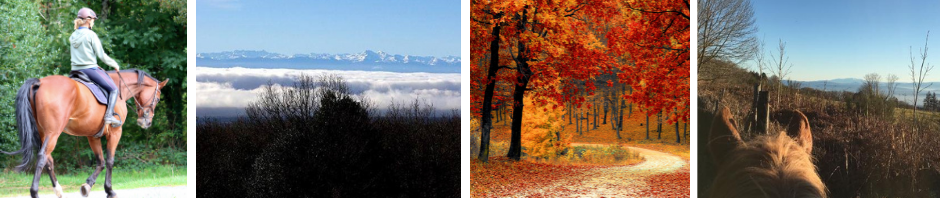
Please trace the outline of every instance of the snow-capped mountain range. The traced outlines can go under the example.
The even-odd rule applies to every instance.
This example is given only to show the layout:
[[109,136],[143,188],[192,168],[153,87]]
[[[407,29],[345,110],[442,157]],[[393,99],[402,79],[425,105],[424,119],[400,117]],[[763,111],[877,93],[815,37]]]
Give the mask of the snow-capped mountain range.
[[[865,80],[857,78],[840,78],[838,79],[807,81],[795,81],[800,83],[801,87],[807,87],[827,91],[840,91],[857,92],[860,87],[865,83]],[[898,98],[898,99],[912,104],[914,100],[914,91],[912,87],[914,85],[909,81],[898,81],[894,96]],[[919,95],[917,100],[921,100],[926,97],[926,92],[933,92],[935,93],[940,92],[940,87],[935,86],[940,84],[940,82],[924,82],[925,87],[928,84],[933,84],[935,85],[925,88]],[[880,86],[887,86],[887,82],[881,82]],[[783,84],[788,84],[785,80]],[[918,101],[919,106],[921,101]]]
[[235,51],[230,51],[211,53],[197,53],[197,60],[229,61],[234,60],[257,59],[280,60],[309,60],[321,62],[325,61],[330,62],[346,64],[364,63],[389,64],[418,64],[434,66],[437,65],[454,65],[459,66],[460,62],[460,57],[454,56],[439,57],[427,56],[417,56],[407,55],[389,54],[385,52],[368,50],[360,53],[329,54],[317,53],[287,55],[269,52],[263,50],[259,51],[253,50],[237,50]]

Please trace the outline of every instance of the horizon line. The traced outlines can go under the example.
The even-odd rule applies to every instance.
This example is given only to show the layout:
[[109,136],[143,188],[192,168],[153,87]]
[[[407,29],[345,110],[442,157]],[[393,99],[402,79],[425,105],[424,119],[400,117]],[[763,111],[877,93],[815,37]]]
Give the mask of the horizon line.
[[264,49],[237,49],[235,50],[227,50],[211,52],[196,52],[197,54],[210,53],[221,53],[225,52],[246,51],[261,51],[270,53],[274,53],[283,55],[287,55],[310,54],[354,54],[363,53],[367,51],[380,52],[384,52],[390,55],[398,55],[419,56],[442,57],[462,57],[459,55],[446,55],[444,56],[426,55],[404,54],[387,52],[383,50],[375,50],[369,49],[363,50],[359,52],[354,52],[332,53],[315,52],[299,53],[286,53],[271,51]]

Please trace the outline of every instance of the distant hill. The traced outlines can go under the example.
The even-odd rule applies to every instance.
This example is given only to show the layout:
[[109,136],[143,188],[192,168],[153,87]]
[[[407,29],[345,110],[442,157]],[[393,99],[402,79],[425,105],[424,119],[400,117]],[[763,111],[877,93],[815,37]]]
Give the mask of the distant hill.
[[[864,79],[852,78],[843,78],[839,79],[810,81],[796,81],[801,83],[801,87],[806,87],[828,91],[840,91],[857,92],[859,87],[861,87],[864,83]],[[913,87],[911,82],[898,82],[894,96],[903,101],[913,104],[914,97],[913,96]],[[933,83],[933,85],[923,90],[918,98],[918,107],[928,92],[940,92],[940,82],[924,82],[923,86],[927,86],[928,84]],[[886,86],[885,82],[881,82],[881,86]]]
[[430,56],[419,56],[390,54],[380,51],[367,50],[361,53],[331,54],[323,54],[317,53],[286,55],[264,51],[248,50],[231,51],[208,53],[197,53],[197,66],[216,67],[222,67],[271,68],[298,69],[356,70],[365,71],[415,72],[442,73],[460,73],[460,66],[461,58],[457,56],[436,57]]

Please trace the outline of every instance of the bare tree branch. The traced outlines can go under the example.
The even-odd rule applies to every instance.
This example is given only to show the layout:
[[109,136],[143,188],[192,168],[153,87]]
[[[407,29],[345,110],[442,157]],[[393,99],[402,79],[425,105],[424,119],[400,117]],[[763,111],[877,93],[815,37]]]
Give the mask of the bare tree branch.
[[917,102],[919,94],[925,89],[932,85],[932,83],[927,85],[926,88],[923,84],[925,78],[929,72],[934,67],[926,62],[927,54],[928,50],[929,30],[925,39],[925,44],[924,48],[920,52],[920,65],[916,64],[914,54],[913,56],[912,48],[909,48],[909,52],[911,61],[909,67],[914,90],[914,94],[913,109],[914,112],[912,118],[914,123],[913,127],[913,131],[916,131],[917,122],[916,118]]
[[742,62],[750,57],[756,50],[756,38],[752,35],[757,32],[757,28],[755,24],[754,13],[749,0],[698,0],[698,67],[701,72],[702,66],[706,65],[714,59],[720,59],[737,63]]

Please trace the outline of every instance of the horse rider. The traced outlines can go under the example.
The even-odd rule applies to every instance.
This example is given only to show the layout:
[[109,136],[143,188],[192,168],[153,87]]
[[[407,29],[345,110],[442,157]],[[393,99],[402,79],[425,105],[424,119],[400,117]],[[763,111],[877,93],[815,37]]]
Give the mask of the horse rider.
[[118,127],[122,125],[121,121],[114,117],[114,107],[119,92],[117,87],[113,81],[97,63],[97,58],[102,60],[104,63],[118,71],[121,70],[117,63],[104,52],[100,41],[96,33],[91,30],[97,18],[95,12],[91,9],[86,7],[80,9],[74,22],[74,31],[69,38],[71,58],[71,71],[79,71],[87,75],[93,81],[104,89],[109,93],[106,114],[105,112],[104,119],[105,124],[109,124],[113,127]]

